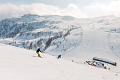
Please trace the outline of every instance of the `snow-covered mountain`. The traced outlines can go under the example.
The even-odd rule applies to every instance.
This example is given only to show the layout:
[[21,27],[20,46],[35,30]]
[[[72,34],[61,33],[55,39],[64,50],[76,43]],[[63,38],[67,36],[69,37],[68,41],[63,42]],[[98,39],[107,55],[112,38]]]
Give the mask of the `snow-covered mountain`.
[[[39,47],[40,47],[42,51],[49,53],[47,54],[56,55],[60,54],[64,55],[65,58],[69,57],[70,61],[72,59],[74,58],[81,59],[85,57],[87,54],[87,59],[90,58],[92,58],[94,56],[103,57],[107,58],[108,55],[110,55],[114,58],[112,59],[116,59],[120,58],[120,33],[120,19],[119,17],[111,16],[106,16],[94,18],[87,18],[79,19],[69,16],[62,16],[54,15],[44,16],[40,16],[32,14],[27,14],[17,18],[15,18],[5,19],[1,21],[0,22],[0,30],[1,28],[0,34],[0,38],[1,36],[0,42],[6,44],[23,48],[35,50]],[[96,51],[95,49],[97,49],[97,53]],[[69,52],[73,51],[72,52],[72,53]],[[111,59],[110,56],[109,59]],[[72,58],[71,57],[72,54]]]
[[[21,16],[23,17],[6,19],[0,21],[0,52],[1,56],[0,57],[0,79],[3,80],[37,80],[88,80],[92,79],[93,80],[119,80],[120,78],[120,25],[120,19],[119,17],[111,16],[106,16],[94,18],[87,18],[79,19],[69,16],[59,16],[55,15],[45,16],[41,16],[29,14],[25,15]],[[108,68],[106,69],[110,68],[110,70],[106,70],[88,65],[83,63],[87,60],[91,61],[93,57],[96,57],[105,59],[116,62],[118,66],[114,66],[107,64],[104,65]],[[39,59],[36,54],[35,51],[39,46],[43,52],[44,50],[45,54],[40,53],[44,58]],[[56,59],[59,53],[60,54],[62,55],[62,59]],[[19,47],[21,48],[16,48]],[[25,50],[28,49],[30,50]],[[49,56],[52,55],[54,56]]]
[[[3,38],[11,38],[12,40],[8,42],[9,41],[6,41],[8,45],[9,44],[15,46],[17,46],[29,49],[36,49],[37,47],[41,47],[42,51],[45,51],[51,44],[55,46],[62,46],[59,50],[63,49],[63,48],[65,44],[63,43],[69,44],[69,46],[64,47],[66,48],[72,48],[74,44],[75,45],[78,45],[81,37],[80,34],[77,39],[73,37],[77,37],[75,36],[72,37],[77,41],[71,42],[73,43],[67,42],[67,39],[65,39],[67,35],[70,35],[71,31],[79,30],[80,31],[76,34],[79,34],[81,33],[81,29],[80,25],[75,24],[74,21],[76,18],[68,16],[42,16],[27,14],[29,15],[25,15],[19,18],[5,19],[1,21],[0,22],[0,30],[1,28],[0,37]],[[53,42],[51,41],[56,40],[59,39],[59,41],[55,41]],[[61,42],[64,41],[64,43]]]

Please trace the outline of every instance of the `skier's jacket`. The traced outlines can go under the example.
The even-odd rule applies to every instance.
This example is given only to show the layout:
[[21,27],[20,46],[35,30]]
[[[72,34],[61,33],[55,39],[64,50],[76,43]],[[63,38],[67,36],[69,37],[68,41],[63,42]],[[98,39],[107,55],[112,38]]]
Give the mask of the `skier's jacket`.
[[35,51],[37,52],[41,52],[40,48],[39,48]]

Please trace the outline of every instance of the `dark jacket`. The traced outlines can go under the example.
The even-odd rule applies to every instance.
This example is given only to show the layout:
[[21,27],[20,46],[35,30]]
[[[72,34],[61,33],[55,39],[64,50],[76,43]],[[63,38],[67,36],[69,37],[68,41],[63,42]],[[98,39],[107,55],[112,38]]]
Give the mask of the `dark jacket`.
[[35,51],[38,52],[40,51],[41,52],[40,48],[39,48]]
[[57,59],[58,57],[58,59],[61,58],[61,55],[58,55]]

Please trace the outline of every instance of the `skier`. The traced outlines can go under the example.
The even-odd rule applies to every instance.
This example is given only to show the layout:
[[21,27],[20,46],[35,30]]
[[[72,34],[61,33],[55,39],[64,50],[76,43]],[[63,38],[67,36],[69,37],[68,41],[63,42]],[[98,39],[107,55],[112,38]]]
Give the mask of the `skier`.
[[61,55],[58,55],[57,59],[58,57],[58,59],[61,58]]
[[42,57],[40,55],[41,51],[39,47],[36,51],[36,52],[38,55],[38,57]]

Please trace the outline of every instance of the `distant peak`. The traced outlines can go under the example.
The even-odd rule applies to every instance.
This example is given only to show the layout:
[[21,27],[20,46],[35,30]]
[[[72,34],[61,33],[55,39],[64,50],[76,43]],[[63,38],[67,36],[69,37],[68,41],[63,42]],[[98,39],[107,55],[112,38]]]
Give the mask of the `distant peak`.
[[20,17],[22,18],[33,17],[41,17],[39,15],[33,14],[26,14]]

